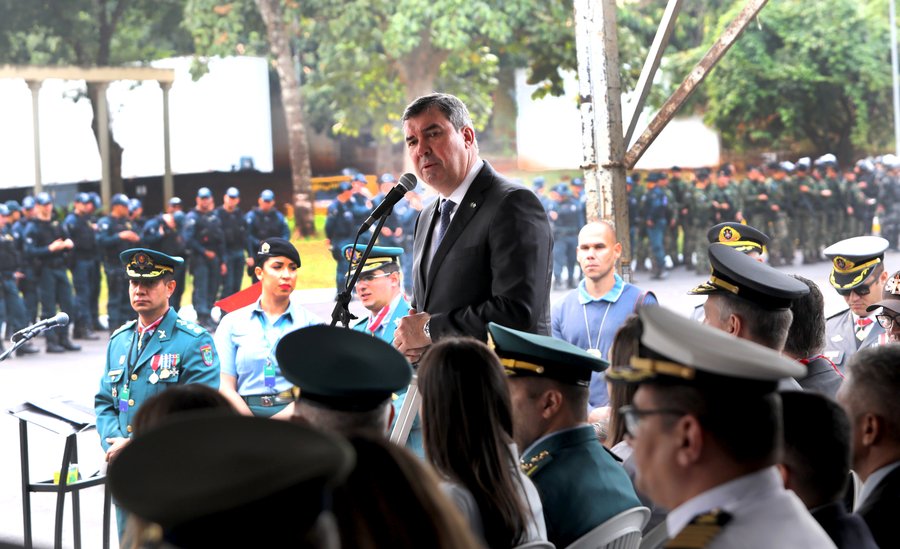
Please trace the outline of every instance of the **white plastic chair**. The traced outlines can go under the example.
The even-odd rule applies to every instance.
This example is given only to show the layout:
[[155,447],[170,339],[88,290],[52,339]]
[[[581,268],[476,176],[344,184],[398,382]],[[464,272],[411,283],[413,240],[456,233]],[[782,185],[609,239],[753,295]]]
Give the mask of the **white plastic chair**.
[[555,549],[555,545],[548,541],[532,541],[514,547],[511,549]]
[[649,519],[651,514],[650,509],[643,507],[635,507],[622,512],[598,526],[568,546],[566,549],[638,549],[641,541],[642,529]]

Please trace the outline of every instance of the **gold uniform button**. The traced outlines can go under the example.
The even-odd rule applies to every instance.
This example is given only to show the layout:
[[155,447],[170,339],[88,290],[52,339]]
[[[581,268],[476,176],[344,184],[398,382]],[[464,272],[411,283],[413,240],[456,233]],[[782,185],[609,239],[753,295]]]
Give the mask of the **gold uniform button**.
[[131,379],[133,380],[137,380],[138,378],[137,374],[132,374]]
[[132,399],[131,398],[128,402],[129,406],[133,406],[135,405],[135,401]]
[[127,427],[126,429],[128,433],[132,433],[133,429],[131,425],[127,425]]

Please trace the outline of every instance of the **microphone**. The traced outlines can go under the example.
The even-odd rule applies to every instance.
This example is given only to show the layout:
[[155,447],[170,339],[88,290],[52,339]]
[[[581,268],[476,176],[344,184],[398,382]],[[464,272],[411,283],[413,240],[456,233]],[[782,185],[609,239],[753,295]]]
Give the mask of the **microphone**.
[[17,332],[11,337],[11,341],[14,343],[30,334],[32,335],[59,326],[66,326],[69,322],[69,316],[64,312],[59,312],[57,315],[40,321]]
[[415,176],[410,173],[403,174],[399,181],[388,193],[383,200],[372,212],[362,225],[357,234],[361,234],[366,231],[390,210],[406,193],[415,189],[417,185],[417,180]]

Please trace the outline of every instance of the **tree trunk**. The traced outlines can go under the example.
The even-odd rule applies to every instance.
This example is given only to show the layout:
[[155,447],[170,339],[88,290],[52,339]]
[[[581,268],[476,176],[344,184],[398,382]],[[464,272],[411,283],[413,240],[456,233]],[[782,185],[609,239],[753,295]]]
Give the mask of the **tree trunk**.
[[[439,73],[440,67],[449,54],[448,50],[440,50],[433,47],[430,36],[430,29],[425,28],[420,35],[420,44],[404,57],[399,59],[394,63],[401,81],[404,85],[407,103],[410,103],[417,98],[435,91],[434,85]],[[403,165],[403,172],[414,172],[414,167],[408,155],[404,154]]]
[[280,0],[254,0],[265,24],[269,43],[281,89],[282,103],[286,121],[295,209],[297,215],[296,224],[301,236],[307,236],[314,233],[314,220],[313,197],[311,185],[311,170],[308,140],[305,127],[305,118],[299,81],[297,76],[281,4]]
[[[112,123],[110,118],[109,139],[109,151],[110,189],[111,194],[124,193],[124,186],[121,174],[121,169],[123,149],[115,140],[111,129]],[[92,129],[99,151],[100,141],[100,133],[98,112],[101,107],[101,103],[98,95],[104,87],[95,82],[87,82],[87,92],[92,108],[93,115],[92,124]]]

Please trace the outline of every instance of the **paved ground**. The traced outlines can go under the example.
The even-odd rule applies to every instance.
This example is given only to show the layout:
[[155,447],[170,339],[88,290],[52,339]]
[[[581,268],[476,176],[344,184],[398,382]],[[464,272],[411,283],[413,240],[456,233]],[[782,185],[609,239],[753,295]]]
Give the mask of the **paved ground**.
[[[53,355],[40,354],[21,359],[15,358],[0,364],[0,409],[5,410],[23,401],[60,395],[90,407],[103,369],[106,342],[82,342],[84,348],[81,352]],[[23,535],[18,436],[18,423],[11,415],[0,419],[0,508],[0,539],[22,542]],[[651,281],[647,273],[637,273],[635,283],[656,293],[662,304],[687,315],[703,299],[686,295],[686,291],[706,278],[679,268],[672,271],[666,281]],[[61,460],[63,439],[40,428],[30,428],[31,481],[49,479]],[[82,520],[82,546],[89,549],[101,547],[102,487],[85,490],[81,496]],[[55,496],[35,493],[32,497],[34,542],[37,547],[51,547],[53,540],[53,519]],[[837,312],[844,302],[827,284],[828,263],[783,269],[813,279],[823,288],[827,312]],[[81,472],[95,472],[103,462],[96,431],[79,435]],[[325,320],[330,319],[333,303],[333,290],[309,290],[298,292],[300,299]],[[63,539],[65,547],[73,547],[70,505],[68,505]],[[891,271],[900,265],[900,253],[889,253],[885,261]],[[352,303],[351,310],[360,315],[361,309],[358,303]],[[565,292],[553,292],[552,301],[558,300]]]

